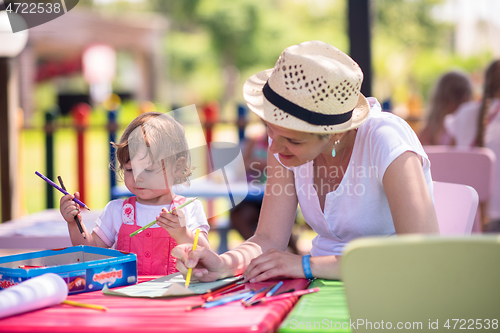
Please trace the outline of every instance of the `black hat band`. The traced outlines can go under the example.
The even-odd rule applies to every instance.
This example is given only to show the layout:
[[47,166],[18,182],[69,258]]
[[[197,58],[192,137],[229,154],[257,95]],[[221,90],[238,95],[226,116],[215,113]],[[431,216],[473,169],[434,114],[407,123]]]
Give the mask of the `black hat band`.
[[350,111],[343,114],[339,114],[327,115],[311,111],[300,106],[284,98],[276,93],[266,82],[262,90],[265,97],[269,102],[281,110],[301,120],[313,125],[324,125],[326,126],[342,124],[350,120],[352,116],[353,110]]

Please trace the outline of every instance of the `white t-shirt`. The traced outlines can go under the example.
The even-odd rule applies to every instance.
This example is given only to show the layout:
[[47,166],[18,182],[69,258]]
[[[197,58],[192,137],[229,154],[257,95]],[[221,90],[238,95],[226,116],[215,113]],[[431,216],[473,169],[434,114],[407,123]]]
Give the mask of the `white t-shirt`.
[[415,152],[422,157],[424,174],[431,196],[433,192],[433,187],[430,170],[430,163],[415,133],[405,121],[399,117],[390,113],[382,112],[379,103],[373,98],[369,98],[371,109],[368,118],[358,129],[351,157],[343,178],[337,189],[326,195],[324,213],[322,212],[313,179],[313,160],[299,167],[289,168],[294,172],[296,189],[299,203],[305,220],[317,234],[313,241],[311,256],[336,255],[341,255],[344,247],[348,242],[356,238],[366,236],[388,236],[396,234],[387,198],[382,183],[383,177],[387,168],[398,156],[407,151]]
[[[115,248],[118,237],[118,233],[122,223],[122,213],[123,199],[117,199],[111,201],[107,204],[99,217],[96,221],[96,226],[93,230],[108,246]],[[192,203],[180,209],[184,212],[186,219],[186,227],[192,231],[194,231],[199,228],[201,232],[208,232],[210,228],[202,204],[198,199]],[[155,220],[160,213],[163,207],[170,211],[170,205],[146,205],[136,202],[136,213],[135,215],[137,226],[142,227]],[[159,224],[155,224],[150,228],[160,228]],[[187,201],[192,198],[186,198]]]
[[[449,135],[455,139],[456,146],[461,146],[470,147],[474,145],[477,132],[477,128],[480,102],[472,101],[463,104],[453,113],[446,116],[444,122],[445,128]],[[500,156],[500,112],[488,123],[485,133],[485,147],[489,148],[494,152],[497,157]],[[493,193],[488,205],[489,211],[489,217],[492,219],[500,219],[500,164],[497,159],[495,167],[495,174],[493,188]],[[500,99],[493,99],[488,110],[488,115],[494,114],[500,107]]]

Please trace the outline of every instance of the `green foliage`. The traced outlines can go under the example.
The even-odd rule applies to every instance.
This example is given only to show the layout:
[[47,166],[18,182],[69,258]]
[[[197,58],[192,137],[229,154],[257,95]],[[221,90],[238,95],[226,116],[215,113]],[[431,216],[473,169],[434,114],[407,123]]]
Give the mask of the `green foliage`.
[[413,95],[421,96],[425,101],[431,88],[439,77],[449,70],[460,69],[469,73],[483,69],[490,57],[487,53],[469,57],[461,56],[455,53],[453,48],[454,28],[452,24],[441,21],[434,13],[435,7],[443,2],[443,0],[378,0],[371,2],[374,6],[374,19],[372,37],[374,79],[373,84],[374,94],[380,101],[390,97],[397,104],[403,104]]
[[375,26],[376,34],[382,38],[386,38],[394,40],[404,47],[431,48],[438,46],[442,41],[448,27],[446,24],[440,22],[432,15],[432,11],[436,5],[442,3],[444,0],[379,0],[371,2],[374,6],[376,17]]
[[167,38],[166,51],[169,61],[169,77],[175,85],[190,93],[184,95],[201,100],[220,99],[225,90],[223,71],[227,66],[235,66],[240,72],[239,87],[247,77],[256,72],[273,66],[282,50],[288,46],[312,39],[324,40],[346,51],[347,41],[345,34],[345,1],[330,1],[322,2],[291,0],[264,0],[260,1],[246,0],[198,0],[174,1],[150,0],[152,9],[167,16],[173,26]]
[[207,28],[211,35],[214,49],[222,58],[224,63],[228,65],[235,65],[239,67],[243,67],[247,66],[255,61],[251,49],[254,43],[254,39],[259,25],[260,7],[261,2],[250,0],[243,0],[237,2],[233,0],[202,0],[196,12],[199,19],[200,24]]

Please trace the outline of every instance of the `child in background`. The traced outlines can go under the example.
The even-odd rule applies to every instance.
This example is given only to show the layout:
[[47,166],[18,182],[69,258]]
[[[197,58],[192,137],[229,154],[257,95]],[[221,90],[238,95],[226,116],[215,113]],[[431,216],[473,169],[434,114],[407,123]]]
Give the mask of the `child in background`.
[[[73,217],[80,213],[80,207],[71,199],[80,197],[78,191],[73,195],[66,195],[61,198],[60,205],[61,214],[68,223],[72,245],[86,245],[110,248],[135,253],[137,257],[138,275],[164,275],[176,272],[176,259],[170,255],[170,251],[178,244],[193,243],[195,230],[200,229],[198,244],[209,248],[208,237],[209,226],[201,202],[197,200],[187,206],[168,214],[171,209],[184,203],[187,199],[172,192],[172,185],[188,183],[191,172],[190,155],[183,127],[169,115],[156,112],[149,112],[140,115],[128,125],[116,147],[116,156],[125,185],[134,196],[127,199],[119,199],[109,202],[96,222],[96,226],[91,234],[83,226],[86,239],[81,235]],[[133,237],[128,235],[156,219],[158,223]]]
[[481,213],[483,217],[483,231],[494,232],[498,232],[500,225],[500,165],[499,161],[500,155],[500,59],[497,59],[488,66],[485,73],[483,85],[483,93],[480,101],[473,101],[463,104],[453,113],[447,116],[444,122],[446,130],[453,137],[455,146],[468,147],[474,146],[490,148],[498,158],[495,167],[495,174],[493,182],[493,192],[488,204],[484,204],[480,205]]
[[447,115],[453,113],[463,103],[470,101],[473,96],[473,87],[466,73],[458,71],[451,71],[442,75],[434,87],[428,107],[427,120],[424,129],[418,134],[422,145],[450,145],[454,139],[446,132],[444,124],[444,120]]

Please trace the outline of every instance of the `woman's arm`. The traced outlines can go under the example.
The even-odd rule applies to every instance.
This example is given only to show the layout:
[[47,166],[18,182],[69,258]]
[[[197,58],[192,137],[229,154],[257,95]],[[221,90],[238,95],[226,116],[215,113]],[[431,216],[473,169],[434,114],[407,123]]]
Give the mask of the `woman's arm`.
[[414,152],[406,151],[394,160],[387,169],[383,177],[383,186],[387,197],[395,228],[397,234],[412,233],[439,233],[438,225],[433,203],[423,172],[421,158]]
[[[415,153],[405,152],[393,161],[386,171],[383,180],[384,187],[391,211],[397,234],[408,233],[435,233],[439,232],[434,208],[428,187],[423,173],[421,160]],[[278,276],[284,276],[297,278],[304,277],[302,258],[298,256],[273,250],[269,250],[263,255],[253,260],[244,275],[252,282],[257,282]],[[328,279],[341,279],[340,266],[341,256],[324,256],[310,257],[309,261],[313,277]]]
[[253,259],[270,249],[285,250],[291,233],[298,203],[295,189],[293,172],[283,167],[272,154],[268,154],[268,175],[262,207],[257,228],[255,235],[250,238],[235,249],[218,256],[213,252],[204,248],[198,248],[194,251],[190,251],[191,246],[178,246],[171,253],[178,258],[177,269],[184,275],[187,271],[187,267],[199,266],[193,270],[193,277],[201,281],[212,281],[216,279],[243,273]]

